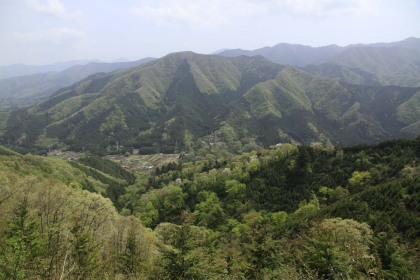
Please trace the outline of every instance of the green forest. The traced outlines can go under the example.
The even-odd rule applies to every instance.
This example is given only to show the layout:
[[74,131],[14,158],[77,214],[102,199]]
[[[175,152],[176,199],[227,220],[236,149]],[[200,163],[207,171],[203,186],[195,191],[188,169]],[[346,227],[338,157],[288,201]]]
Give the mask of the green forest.
[[91,1],[49,0],[1,1],[2,50],[0,57],[0,280],[364,280],[420,280],[420,42],[419,15],[420,1],[390,1],[330,0],[319,1],[277,0],[202,1],[168,0],[146,1],[102,1],[101,5]]
[[141,154],[196,152],[212,144],[223,145],[222,149],[237,154],[254,150],[258,147],[266,148],[277,143],[296,142],[307,144],[318,142],[328,145],[352,145],[364,143],[371,144],[392,139],[415,138],[419,133],[420,105],[420,87],[410,87],[374,84],[358,84],[353,81],[339,81],[291,66],[282,66],[259,56],[251,57],[243,56],[230,58],[212,55],[203,55],[190,52],[172,54],[134,68],[124,69],[107,74],[94,74],[70,86],[60,89],[50,96],[28,107],[23,107],[0,114],[0,142],[26,152],[46,153],[49,149],[65,149],[75,151],[87,151],[99,155],[119,153],[121,145],[126,150],[139,149]]
[[420,273],[420,215],[420,138],[410,140],[394,140],[372,145],[336,147],[315,143],[308,146],[296,144],[280,144],[270,148],[232,156],[191,158],[185,157],[149,172],[133,173],[112,162],[99,157],[85,156],[77,160],[66,160],[53,157],[20,154],[5,147],[0,148],[0,279],[416,279]]

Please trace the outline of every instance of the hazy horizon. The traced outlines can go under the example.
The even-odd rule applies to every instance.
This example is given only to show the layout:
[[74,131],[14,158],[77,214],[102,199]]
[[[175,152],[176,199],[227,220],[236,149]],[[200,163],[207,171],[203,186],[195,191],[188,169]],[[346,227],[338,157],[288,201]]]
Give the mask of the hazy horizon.
[[4,0],[0,0],[2,8],[0,12],[0,35],[3,41],[0,47],[0,66],[15,64],[42,65],[75,60],[98,60],[106,62],[121,60],[137,60],[147,57],[161,57],[169,53],[183,51],[192,51],[198,53],[209,54],[221,49],[234,49],[238,48],[250,50],[283,43],[299,44],[317,47],[335,44],[340,46],[400,41],[410,37],[420,38],[420,1],[414,0],[395,1],[391,0],[310,0],[306,1],[294,0],[217,0],[213,1],[195,0],[159,0],[152,3],[143,0],[109,1],[30,0],[9,2]]

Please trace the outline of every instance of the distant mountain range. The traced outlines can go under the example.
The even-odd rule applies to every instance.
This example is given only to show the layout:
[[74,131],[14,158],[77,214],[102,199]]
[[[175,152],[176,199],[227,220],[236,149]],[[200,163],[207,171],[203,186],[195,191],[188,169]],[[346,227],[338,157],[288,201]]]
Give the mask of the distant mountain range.
[[416,38],[408,38],[399,42],[370,44],[366,45],[360,44],[341,47],[334,45],[319,47],[312,47],[294,44],[287,44],[283,43],[270,47],[266,47],[254,50],[248,50],[236,49],[219,52],[218,55],[229,57],[233,57],[242,55],[249,56],[261,55],[274,62],[284,65],[286,64],[301,67],[305,67],[309,65],[321,65],[328,62],[327,66],[322,67],[311,67],[312,71],[319,69],[321,75],[325,73],[325,67],[331,67],[331,64],[335,64],[334,68],[344,67],[344,70],[330,72],[328,76],[346,81],[351,83],[360,81],[360,79],[352,80],[342,76],[342,71],[350,72],[348,71],[355,68],[357,73],[361,71],[371,75],[375,75],[377,80],[384,85],[416,86],[420,86],[420,39]]
[[50,64],[44,65],[33,65],[19,64],[15,64],[4,66],[0,66],[0,80],[3,79],[21,76],[23,76],[41,73],[54,72],[59,72],[76,65],[83,65],[92,62],[99,62],[95,60],[71,60],[73,61],[58,62]]
[[[40,100],[49,96],[59,89],[70,85],[83,79],[92,74],[102,72],[108,73],[120,69],[134,67],[153,60],[153,58],[145,58],[137,61],[127,62],[107,63],[89,62],[88,64],[78,65],[74,65],[60,72],[55,72],[39,73],[26,76],[22,76],[0,80],[0,108],[9,107],[19,107],[31,105]],[[72,63],[66,63],[54,64],[36,68],[38,70],[36,71],[56,69]]]
[[[250,56],[261,55],[270,60],[279,64],[297,66],[309,72],[351,84],[374,85],[420,86],[420,39],[414,38],[409,38],[402,41],[390,43],[380,43],[365,45],[360,44],[343,47],[333,45],[316,48],[302,45],[282,43],[272,47],[266,47],[252,51],[223,49],[213,53],[227,57],[233,57],[243,55]],[[49,96],[59,89],[70,85],[81,80],[94,73],[103,72],[107,73],[120,69],[137,66],[154,59],[146,58],[135,62],[101,63],[93,62],[81,65],[73,64],[86,61],[73,61],[41,66],[15,65],[0,68],[0,78],[6,74],[20,75],[24,73],[38,73],[6,79],[0,79],[0,111],[6,108],[28,106]],[[69,64],[73,67],[66,68]],[[60,70],[60,72],[49,72]]]
[[[365,81],[358,85],[345,83],[321,76],[315,72],[341,72],[333,70],[336,65],[311,68],[307,71],[291,66],[283,66],[259,56],[224,57],[219,55],[201,55],[190,52],[184,52],[169,55],[157,60],[132,68],[111,73],[94,74],[71,86],[59,90],[46,100],[27,108],[10,112],[2,138],[2,142],[29,148],[63,146],[76,150],[84,148],[96,152],[103,152],[113,145],[140,148],[142,152],[169,152],[194,150],[199,145],[225,145],[232,150],[252,149],[256,145],[267,146],[280,142],[297,141],[305,144],[314,141],[337,144],[370,143],[398,137],[413,137],[420,133],[420,87],[382,86],[374,75],[349,66],[343,66],[341,74],[356,73]],[[336,46],[327,49],[337,50]]]

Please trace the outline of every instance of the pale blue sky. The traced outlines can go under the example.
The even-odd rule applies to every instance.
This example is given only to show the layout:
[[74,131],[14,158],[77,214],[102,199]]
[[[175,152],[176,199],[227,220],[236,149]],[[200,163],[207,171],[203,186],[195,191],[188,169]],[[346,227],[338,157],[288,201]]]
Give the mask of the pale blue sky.
[[0,65],[19,63],[36,65],[78,59],[99,59],[105,61],[113,61],[121,58],[135,60],[147,57],[160,57],[172,52],[190,50],[199,53],[210,53],[222,48],[232,48],[253,49],[284,42],[318,46],[337,44],[342,46],[354,43],[365,43],[399,41],[408,37],[420,37],[420,0],[212,0],[38,0],[0,0]]

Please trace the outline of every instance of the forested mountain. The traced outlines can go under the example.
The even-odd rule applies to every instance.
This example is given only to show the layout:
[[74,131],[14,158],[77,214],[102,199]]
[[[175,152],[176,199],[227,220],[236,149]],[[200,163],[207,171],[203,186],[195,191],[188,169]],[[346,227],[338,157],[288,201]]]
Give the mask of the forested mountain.
[[83,79],[92,74],[103,72],[108,73],[120,69],[134,67],[153,60],[152,58],[146,58],[138,61],[111,63],[101,63],[93,62],[83,65],[75,65],[67,69],[60,72],[54,72],[42,73],[26,76],[22,76],[0,80],[0,108],[15,107],[20,107],[32,105],[38,101],[51,95],[57,90],[70,85]]
[[318,74],[324,77],[330,78],[349,84],[354,84],[370,86],[380,86],[381,82],[377,76],[373,74],[359,69],[359,68],[343,66],[335,63],[323,63],[321,64],[313,64],[303,67],[304,70],[309,72]]
[[[109,277],[116,280],[120,275],[129,274],[130,267],[137,266],[131,272],[133,276],[142,278],[146,274],[153,275],[153,265],[157,256],[156,252],[158,241],[154,234],[143,226],[137,218],[119,215],[111,201],[123,194],[125,186],[129,184],[122,176],[116,177],[121,167],[114,167],[114,172],[105,173],[98,169],[89,167],[81,162],[68,162],[64,160],[29,155],[23,156],[0,146],[0,279],[105,279]],[[129,251],[134,249],[142,254],[131,259]]]
[[252,56],[261,55],[271,61],[284,65],[286,64],[296,66],[305,66],[311,64],[316,64],[330,60],[338,54],[343,51],[343,48],[336,45],[333,45],[321,47],[313,47],[296,44],[281,43],[271,47],[265,47],[254,50],[233,49],[219,52],[218,55],[229,57],[234,57],[243,55],[248,56]]
[[[419,207],[420,197],[420,139],[391,141],[371,146],[360,146],[345,148],[324,147],[319,143],[308,146],[284,144],[272,149],[242,154],[229,159],[209,160],[168,164],[151,173],[138,174],[136,180],[132,174],[103,159],[86,157],[70,162],[61,159],[19,154],[0,146],[0,279],[240,279],[414,279],[420,274],[418,245],[420,233]],[[108,196],[110,186],[118,187],[109,201],[97,193]]]
[[[288,64],[301,67],[326,63],[331,67],[331,63],[336,64],[335,69],[341,66],[353,68],[370,74],[376,76],[381,84],[386,85],[413,86],[420,86],[420,39],[416,38],[409,38],[402,41],[389,43],[381,43],[365,45],[361,44],[342,47],[334,45],[322,47],[312,47],[300,45],[283,43],[270,47],[266,47],[250,51],[246,50],[227,50],[218,54],[223,56],[232,57],[243,55],[250,56],[261,55],[274,62],[281,64]],[[348,80],[348,75],[342,79],[347,82],[360,82],[360,79],[352,80]],[[325,73],[325,66],[319,70],[321,74]],[[333,73],[333,77],[340,78],[340,74]],[[320,68],[313,66],[315,71]],[[327,75],[331,78],[331,72]]]
[[[3,142],[32,149],[56,146],[79,150],[85,149],[97,152],[105,152],[120,146],[140,148],[142,153],[195,151],[206,146],[221,145],[231,151],[238,152],[254,149],[259,146],[267,146],[280,142],[298,141],[305,144],[314,141],[338,144],[369,143],[399,137],[413,137],[419,134],[420,113],[418,109],[420,89],[407,87],[352,85],[326,78],[289,66],[282,66],[269,61],[260,56],[227,58],[219,56],[208,56],[185,52],[173,54],[138,67],[109,74],[95,74],[69,87],[57,91],[51,98],[28,108],[20,109],[9,114],[3,136]],[[374,78],[359,72],[360,77],[373,82]]]
[[382,84],[387,85],[416,86],[420,86],[420,48],[416,49],[409,49],[396,46],[397,47],[352,47],[336,56],[333,60],[337,64],[360,69],[364,71],[372,73],[379,77]]

